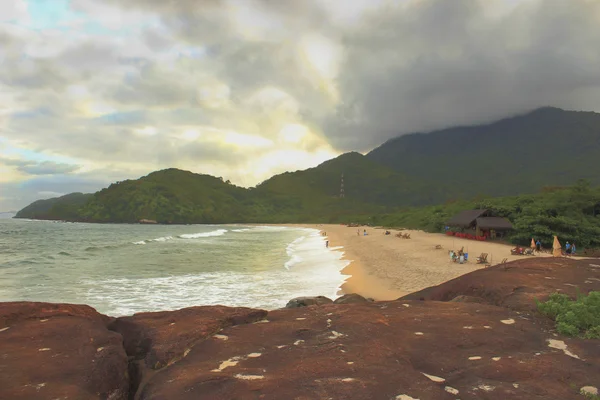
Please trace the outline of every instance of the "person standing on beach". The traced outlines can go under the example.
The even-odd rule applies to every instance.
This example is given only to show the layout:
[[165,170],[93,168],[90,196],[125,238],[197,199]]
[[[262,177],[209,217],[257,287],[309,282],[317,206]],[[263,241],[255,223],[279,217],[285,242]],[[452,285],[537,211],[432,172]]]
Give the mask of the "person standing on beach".
[[357,229],[357,236],[360,236],[360,229]]
[[575,243],[574,242],[571,246],[571,255],[575,255],[576,249]]
[[326,248],[330,247],[329,246],[329,241],[326,241]]
[[566,246],[565,247],[567,256],[568,255],[572,254],[571,253],[571,244],[568,242],[566,242]]
[[539,254],[541,251],[541,241],[538,239],[535,244],[536,246],[536,250]]

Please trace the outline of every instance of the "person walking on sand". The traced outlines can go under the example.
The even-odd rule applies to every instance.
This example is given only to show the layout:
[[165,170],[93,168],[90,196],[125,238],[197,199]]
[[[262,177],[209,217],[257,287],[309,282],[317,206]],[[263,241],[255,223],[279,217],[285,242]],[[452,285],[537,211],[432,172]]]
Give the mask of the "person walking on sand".
[[357,229],[357,236],[360,236],[360,229]]
[[566,252],[567,256],[571,254],[571,245],[567,240],[565,247]]
[[576,251],[576,247],[574,242],[571,246],[571,255],[575,255]]
[[541,251],[541,241],[538,239],[535,244],[536,246],[536,250],[539,254]]
[[326,241],[326,248],[330,247],[329,246],[329,241]]

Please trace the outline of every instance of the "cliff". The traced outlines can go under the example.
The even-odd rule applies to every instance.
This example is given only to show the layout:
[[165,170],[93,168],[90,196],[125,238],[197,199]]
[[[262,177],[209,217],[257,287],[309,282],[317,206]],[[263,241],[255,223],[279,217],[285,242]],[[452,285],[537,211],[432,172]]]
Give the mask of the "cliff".
[[600,348],[598,341],[563,337],[555,333],[553,323],[535,311],[534,299],[543,300],[557,290],[569,295],[600,289],[600,264],[594,260],[529,259],[476,271],[449,282],[394,301],[315,305],[269,311],[219,306],[195,307],[169,312],[143,313],[128,317],[111,318],[83,305],[17,302],[0,304],[0,398],[13,399],[316,399],[464,399],[584,399],[578,392],[584,387],[593,392],[600,382]]

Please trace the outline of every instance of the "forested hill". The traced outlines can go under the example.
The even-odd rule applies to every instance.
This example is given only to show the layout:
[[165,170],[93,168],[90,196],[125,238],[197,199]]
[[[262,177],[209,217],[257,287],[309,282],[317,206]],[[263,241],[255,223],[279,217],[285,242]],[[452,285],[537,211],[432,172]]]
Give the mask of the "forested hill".
[[600,184],[600,113],[567,111],[556,108],[542,108],[527,114],[506,119],[487,125],[450,128],[426,134],[408,134],[389,141],[367,154],[369,159],[403,173],[413,179],[426,181],[436,186],[445,186],[451,181],[452,187],[447,193],[447,199],[437,199],[441,201],[458,198],[469,199],[477,195],[494,196],[513,195],[538,192],[544,186],[573,184],[577,179],[587,179],[593,184]]
[[344,192],[345,200],[395,208],[401,205],[410,205],[433,204],[444,196],[444,188],[431,186],[426,180],[418,180],[375,162],[357,152],[350,152],[323,163],[316,167],[301,171],[289,172],[272,177],[255,188],[255,194],[267,199],[276,196],[293,198],[303,203],[305,207],[312,209],[316,202],[326,199],[339,197],[343,174]]
[[71,219],[75,220],[79,218],[78,210],[92,198],[93,194],[72,193],[59,197],[36,201],[16,213],[15,218],[38,219],[60,219],[67,220]]
[[86,205],[78,211],[80,220],[94,222],[137,222],[143,219],[154,220],[163,223],[208,223],[231,222],[243,220],[247,211],[245,207],[248,196],[248,190],[231,184],[213,176],[194,173],[177,169],[168,169],[154,172],[136,180],[127,180],[113,184],[95,194]]

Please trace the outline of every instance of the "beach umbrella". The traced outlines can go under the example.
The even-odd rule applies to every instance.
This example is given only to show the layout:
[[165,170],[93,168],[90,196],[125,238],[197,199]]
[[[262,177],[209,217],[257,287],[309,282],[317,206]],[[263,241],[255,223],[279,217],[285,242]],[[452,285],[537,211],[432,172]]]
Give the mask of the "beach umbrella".
[[553,256],[556,257],[561,257],[562,255],[562,247],[557,237],[558,236],[554,236],[553,249]]
[[530,247],[533,249],[537,248],[536,247],[534,239],[532,238]]

